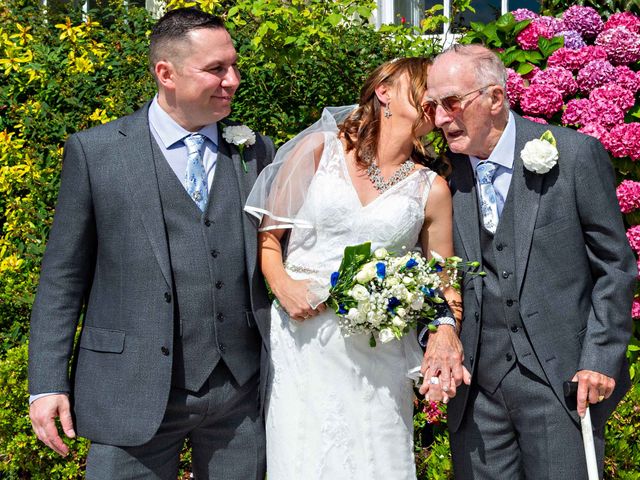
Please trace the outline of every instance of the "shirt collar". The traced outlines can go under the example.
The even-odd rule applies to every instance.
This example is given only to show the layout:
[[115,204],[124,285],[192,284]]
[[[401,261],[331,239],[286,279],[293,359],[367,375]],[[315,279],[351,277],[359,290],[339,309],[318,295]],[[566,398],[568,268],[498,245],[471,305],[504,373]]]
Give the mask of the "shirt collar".
[[[153,100],[149,108],[149,112],[148,116],[150,125],[155,131],[158,137],[163,144],[164,148],[168,149],[189,135],[196,132],[190,132],[179,125],[159,104],[156,95]],[[197,132],[203,135],[216,145],[218,144],[218,132],[217,123],[213,123],[205,126]]]
[[482,161],[489,161],[509,169],[513,169],[514,155],[516,135],[515,123],[515,119],[511,111],[509,113],[508,122],[498,142],[487,159],[480,159],[473,156],[469,156],[470,163],[474,171],[478,163]]

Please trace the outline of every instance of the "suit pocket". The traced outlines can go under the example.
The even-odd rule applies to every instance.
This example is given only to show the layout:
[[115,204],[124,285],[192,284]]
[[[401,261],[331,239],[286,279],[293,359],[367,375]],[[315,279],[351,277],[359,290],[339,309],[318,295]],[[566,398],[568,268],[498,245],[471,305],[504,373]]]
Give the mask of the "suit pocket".
[[117,353],[122,353],[124,349],[125,335],[125,331],[116,330],[112,330],[89,326],[85,326],[83,329],[80,341],[80,348],[98,352]]

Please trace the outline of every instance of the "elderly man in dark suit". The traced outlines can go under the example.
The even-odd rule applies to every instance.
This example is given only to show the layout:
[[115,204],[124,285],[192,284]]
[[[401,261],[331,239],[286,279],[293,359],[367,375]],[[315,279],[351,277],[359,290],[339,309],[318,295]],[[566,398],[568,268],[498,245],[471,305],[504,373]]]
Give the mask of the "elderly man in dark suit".
[[[264,284],[256,268],[257,238],[251,222],[243,216],[243,203],[258,173],[274,157],[271,140],[221,122],[230,112],[232,99],[239,84],[235,49],[221,19],[194,9],[172,10],[157,22],[151,34],[150,63],[158,88],[157,97],[136,113],[99,127],[72,135],[66,143],[60,191],[53,225],[43,262],[40,283],[32,314],[29,360],[30,415],[37,436],[62,456],[69,452],[53,422],[58,416],[66,436],[82,435],[92,441],[87,463],[87,478],[176,478],[180,451],[187,437],[192,447],[193,470],[197,478],[224,479],[263,479],[265,451],[259,394],[261,357],[265,367],[269,303]],[[84,315],[77,345],[73,348],[79,318]],[[246,142],[242,152],[237,145]]]
[[[631,330],[630,310],[637,267],[629,248],[615,194],[615,176],[607,154],[598,141],[569,129],[530,122],[509,111],[505,92],[506,70],[496,55],[480,45],[454,46],[436,58],[429,72],[427,105],[433,109],[436,125],[443,130],[450,148],[453,171],[450,181],[454,206],[454,240],[456,253],[465,259],[481,260],[486,276],[465,279],[463,286],[464,317],[459,342],[452,327],[442,326],[429,339],[425,374],[434,381],[422,387],[432,398],[453,397],[449,405],[448,419],[455,476],[461,479],[586,479],[586,465],[578,418],[590,403],[597,454],[601,471],[604,451],[603,431],[606,420],[630,385],[625,353]],[[569,380],[579,382],[577,398],[565,398],[562,383]]]

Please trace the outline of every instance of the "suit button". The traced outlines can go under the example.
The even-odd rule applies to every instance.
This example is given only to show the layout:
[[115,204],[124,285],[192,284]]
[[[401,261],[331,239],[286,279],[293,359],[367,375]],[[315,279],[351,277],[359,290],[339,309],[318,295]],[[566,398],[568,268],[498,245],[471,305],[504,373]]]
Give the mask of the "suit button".
[[222,313],[218,313],[216,314],[216,318],[219,322],[223,322],[224,320],[224,314]]
[[171,294],[169,292],[165,292],[164,295],[165,300],[167,303],[171,303]]
[[510,276],[510,272],[503,271],[502,273],[502,277],[505,279],[506,279]]
[[480,318],[480,314],[477,312],[475,312],[474,315],[476,322],[478,322]]
[[213,258],[217,258],[219,253],[218,251],[214,249],[213,251],[212,249],[210,253]]
[[513,304],[514,303],[513,300],[509,299],[506,301],[506,305],[509,307],[511,307]]
[[224,344],[220,343],[218,346],[220,352],[223,353],[225,352],[225,348],[226,348]]
[[222,281],[218,281],[215,283],[215,287],[218,289],[221,289],[223,287],[224,283]]
[[511,353],[508,353],[505,355],[506,361],[511,362],[513,359],[513,357]]
[[504,247],[503,244],[498,244],[496,247],[496,248],[498,251],[502,251]]
[[515,333],[518,332],[519,329],[518,326],[514,325],[511,326],[511,331]]
[[209,227],[212,223],[212,221],[208,218],[204,220],[204,222],[205,226]]
[[170,354],[170,350],[166,346],[162,346],[161,349],[161,351],[164,356],[168,356]]

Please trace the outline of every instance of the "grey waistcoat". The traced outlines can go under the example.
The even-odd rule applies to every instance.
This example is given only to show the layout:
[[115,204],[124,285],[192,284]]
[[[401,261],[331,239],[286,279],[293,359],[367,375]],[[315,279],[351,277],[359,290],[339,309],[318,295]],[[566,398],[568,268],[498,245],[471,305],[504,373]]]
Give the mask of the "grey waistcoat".
[[233,166],[228,158],[219,155],[214,180],[211,188],[207,210],[203,214],[188,195],[180,181],[161,155],[155,155],[160,193],[168,241],[174,286],[175,308],[175,332],[172,385],[198,392],[222,357],[238,384],[243,384],[258,371],[260,363],[261,339],[251,312],[242,223],[242,208],[239,189]]
[[480,238],[483,266],[486,275],[483,279],[482,300],[482,327],[478,355],[477,376],[478,384],[491,393],[495,391],[501,381],[516,361],[541,378],[545,378],[540,366],[527,337],[519,311],[517,285],[515,274],[513,204],[512,195],[508,195],[494,236],[483,227],[480,228]]

